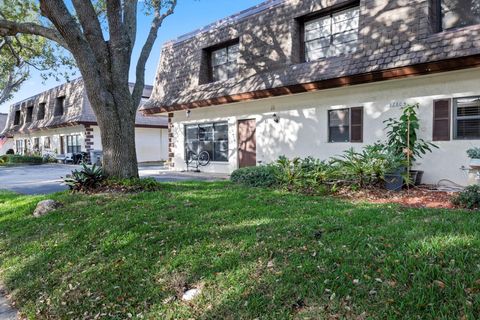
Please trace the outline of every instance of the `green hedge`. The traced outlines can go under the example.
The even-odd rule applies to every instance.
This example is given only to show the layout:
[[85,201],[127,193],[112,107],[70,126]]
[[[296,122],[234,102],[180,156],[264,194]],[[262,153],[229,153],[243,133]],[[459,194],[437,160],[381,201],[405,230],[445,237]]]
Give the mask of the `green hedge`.
[[32,156],[12,155],[6,155],[1,157],[4,159],[4,163],[9,164],[40,164],[43,162],[43,158],[38,156]]
[[271,187],[279,184],[279,181],[277,177],[277,169],[274,167],[269,165],[267,166],[262,166],[241,168],[234,171],[231,176],[231,180],[235,183],[241,184],[246,186],[255,187]]

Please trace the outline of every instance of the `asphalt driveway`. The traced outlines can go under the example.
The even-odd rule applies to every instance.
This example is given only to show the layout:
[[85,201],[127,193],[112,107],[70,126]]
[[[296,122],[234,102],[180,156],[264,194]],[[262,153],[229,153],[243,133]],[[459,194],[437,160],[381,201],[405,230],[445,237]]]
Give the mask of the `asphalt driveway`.
[[[47,194],[65,190],[68,188],[63,183],[63,178],[73,170],[81,166],[57,164],[44,164],[42,165],[31,165],[7,167],[0,167],[0,189],[9,190],[23,194]],[[185,172],[173,172],[161,166],[143,165],[139,165],[139,175],[142,177],[154,177],[157,181],[164,182],[188,181],[192,180],[211,181],[226,179],[226,175]]]

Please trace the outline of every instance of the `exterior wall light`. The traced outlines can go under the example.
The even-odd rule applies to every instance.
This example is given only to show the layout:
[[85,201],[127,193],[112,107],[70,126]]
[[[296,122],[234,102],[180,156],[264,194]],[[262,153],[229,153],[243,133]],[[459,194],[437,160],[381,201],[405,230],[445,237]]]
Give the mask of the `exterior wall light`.
[[188,109],[186,111],[186,117],[189,118],[191,113],[191,111],[192,110]]
[[280,118],[275,112],[273,115],[273,119],[275,123],[279,123],[280,119]]

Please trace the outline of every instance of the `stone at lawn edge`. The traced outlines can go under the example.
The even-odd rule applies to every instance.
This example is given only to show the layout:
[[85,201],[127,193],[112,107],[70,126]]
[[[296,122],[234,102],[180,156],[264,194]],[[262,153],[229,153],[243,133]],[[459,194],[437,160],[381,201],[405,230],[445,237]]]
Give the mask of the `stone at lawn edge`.
[[194,289],[187,290],[182,297],[182,300],[185,301],[190,301],[192,300],[201,293],[201,289],[197,288],[192,288]]
[[45,215],[54,210],[55,210],[60,207],[59,203],[53,200],[49,199],[50,200],[45,200],[41,201],[38,203],[36,208],[33,213],[34,218],[35,217],[40,217]]

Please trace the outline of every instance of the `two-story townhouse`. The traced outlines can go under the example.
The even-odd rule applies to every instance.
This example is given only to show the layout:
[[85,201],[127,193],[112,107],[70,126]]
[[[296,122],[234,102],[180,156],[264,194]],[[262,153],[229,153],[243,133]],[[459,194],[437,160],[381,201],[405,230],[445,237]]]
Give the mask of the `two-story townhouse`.
[[208,151],[212,162],[202,170],[228,173],[240,167],[275,161],[281,155],[326,159],[352,147],[357,149],[385,138],[384,120],[401,115],[401,107],[408,103],[420,103],[420,137],[440,147],[416,163],[417,168],[425,171],[424,181],[431,184],[445,178],[460,184],[467,184],[468,168],[467,148],[480,145],[480,0],[271,0],[181,37],[164,45],[151,98],[143,108],[146,114],[167,113],[169,118],[169,157],[175,170],[184,170],[189,152]]
[[[102,149],[100,131],[96,121],[96,117],[88,99],[82,79],[80,78],[41,93],[25,100],[16,103],[11,106],[8,121],[3,133],[13,137],[16,154],[42,154],[61,155],[85,152],[88,156],[93,151],[100,153]],[[167,118],[150,116],[137,112],[135,133],[136,137],[137,158],[139,162],[150,162],[167,160],[168,144]],[[148,99],[152,90],[152,86],[146,86],[143,93],[142,104]]]
[[8,116],[9,115],[4,113],[0,113],[0,156],[6,154],[8,150],[13,150],[14,147],[13,140],[10,136],[1,133],[4,129],[7,123]]

